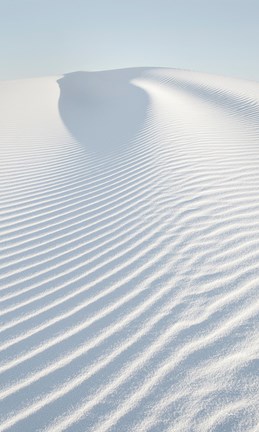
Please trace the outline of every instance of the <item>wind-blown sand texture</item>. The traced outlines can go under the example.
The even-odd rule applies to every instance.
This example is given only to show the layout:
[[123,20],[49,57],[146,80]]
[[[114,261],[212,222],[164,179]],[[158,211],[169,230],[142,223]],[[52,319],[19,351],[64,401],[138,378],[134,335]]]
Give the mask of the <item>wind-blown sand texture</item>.
[[0,246],[1,324],[0,335],[1,431],[46,432],[164,432],[254,432],[258,431],[258,381],[259,189],[259,83],[164,68],[138,68],[100,72],[75,72],[64,76],[0,82],[0,138],[1,142],[0,171]]

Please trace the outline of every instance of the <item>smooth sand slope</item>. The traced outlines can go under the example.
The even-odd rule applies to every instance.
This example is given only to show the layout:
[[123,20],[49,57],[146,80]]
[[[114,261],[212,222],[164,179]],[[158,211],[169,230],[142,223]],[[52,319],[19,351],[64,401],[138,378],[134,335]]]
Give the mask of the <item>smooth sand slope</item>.
[[0,367],[1,431],[30,432],[164,432],[258,432],[258,373],[259,198],[259,84],[245,81],[169,69],[140,68],[90,73],[76,72],[62,76],[0,83],[0,305]]

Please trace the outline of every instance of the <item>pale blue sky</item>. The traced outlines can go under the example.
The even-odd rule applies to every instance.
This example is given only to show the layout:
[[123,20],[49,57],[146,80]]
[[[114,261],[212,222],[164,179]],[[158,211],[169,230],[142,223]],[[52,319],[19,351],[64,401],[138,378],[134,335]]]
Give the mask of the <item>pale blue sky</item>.
[[77,70],[99,70],[138,66],[166,66],[242,77],[259,81],[259,0],[0,0],[0,78],[5,79],[49,75],[55,75]]

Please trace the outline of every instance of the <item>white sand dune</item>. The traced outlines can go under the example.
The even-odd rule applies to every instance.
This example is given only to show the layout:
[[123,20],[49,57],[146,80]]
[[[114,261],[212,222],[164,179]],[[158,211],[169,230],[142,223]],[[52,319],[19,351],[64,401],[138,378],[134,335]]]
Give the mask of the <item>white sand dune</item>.
[[255,432],[259,430],[258,328],[259,242],[259,84],[235,79],[163,68],[138,68],[117,71],[69,73],[64,76],[0,82],[0,139],[1,143],[0,172],[0,321],[0,367],[1,431],[88,432],[194,432]]

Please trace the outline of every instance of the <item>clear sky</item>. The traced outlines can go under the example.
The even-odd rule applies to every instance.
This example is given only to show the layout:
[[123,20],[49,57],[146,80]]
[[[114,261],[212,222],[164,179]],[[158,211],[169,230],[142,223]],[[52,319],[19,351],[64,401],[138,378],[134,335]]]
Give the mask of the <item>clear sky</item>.
[[5,79],[49,75],[55,75],[78,70],[99,70],[138,66],[166,66],[242,77],[259,81],[259,0],[0,0],[0,79]]

